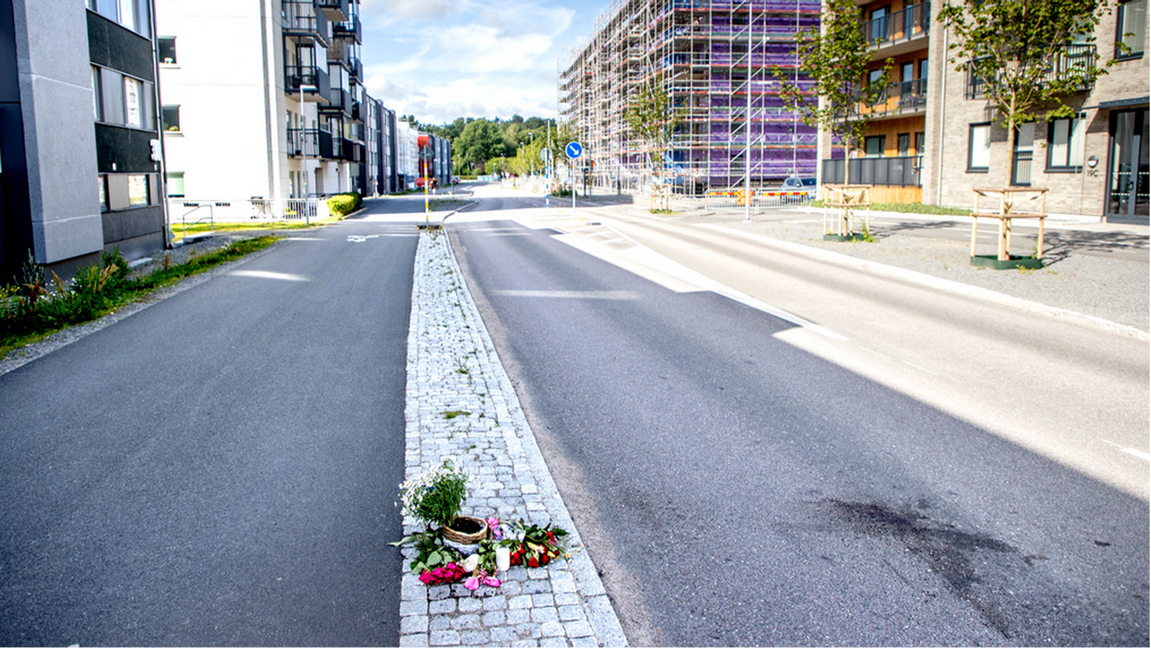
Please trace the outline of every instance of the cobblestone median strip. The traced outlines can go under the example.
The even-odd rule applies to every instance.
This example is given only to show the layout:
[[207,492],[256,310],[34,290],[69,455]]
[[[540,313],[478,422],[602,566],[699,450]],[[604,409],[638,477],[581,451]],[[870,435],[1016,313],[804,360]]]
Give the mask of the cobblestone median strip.
[[[406,411],[406,478],[411,478],[450,457],[469,474],[469,491],[464,513],[480,517],[498,516],[505,521],[521,518],[538,525],[554,524],[571,532],[569,546],[577,550],[571,560],[555,560],[545,567],[530,569],[518,565],[498,575],[504,582],[500,588],[481,587],[473,593],[461,584],[426,586],[409,569],[417,550],[405,547],[400,610],[400,646],[508,645],[513,646],[623,646],[627,642],[605,590],[545,464],[519,403],[462,277],[445,233],[422,233],[416,256],[408,348]],[[405,518],[405,534],[423,530],[421,523]],[[446,412],[468,412],[448,418]]]

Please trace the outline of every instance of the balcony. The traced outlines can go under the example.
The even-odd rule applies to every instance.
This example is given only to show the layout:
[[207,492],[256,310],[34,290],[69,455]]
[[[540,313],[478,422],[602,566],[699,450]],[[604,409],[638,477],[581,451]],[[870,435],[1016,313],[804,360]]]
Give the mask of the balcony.
[[328,142],[327,147],[330,151],[331,143],[331,134],[319,129],[310,129],[288,128],[287,133],[287,152],[290,157],[318,158],[322,155],[321,137],[326,134]]
[[921,114],[926,111],[927,79],[917,79],[908,81],[889,84],[879,102],[871,106],[860,105],[855,108],[854,115],[868,115],[876,117],[899,116]]
[[930,30],[931,14],[929,1],[904,7],[904,8],[888,15],[863,22],[861,26],[865,37],[869,41],[877,56],[889,57],[912,51],[926,44],[917,41],[925,41]]
[[364,76],[363,73],[363,65],[361,60],[357,57],[354,56],[349,58],[350,77],[354,80],[363,80]]
[[361,163],[364,158],[364,145],[360,143],[341,137],[333,137],[329,135],[330,146],[327,151],[321,153],[322,157],[329,159],[346,161],[354,163]]
[[316,7],[322,11],[327,16],[330,21],[337,22],[347,21],[350,14],[349,0],[315,0]]
[[327,104],[320,106],[321,110],[328,113],[333,112],[337,112],[341,113],[348,118],[352,117],[353,102],[351,93],[347,89],[336,87],[331,88],[328,96],[329,100]]
[[350,19],[345,21],[332,23],[332,33],[333,37],[346,38],[352,39],[357,44],[362,43],[362,29],[359,17],[353,14]]
[[[1019,84],[1031,87],[1059,82],[1063,83],[1076,80],[1080,69],[1096,60],[1096,46],[1091,44],[1066,44],[1054,49],[1054,54],[1050,60],[1022,66],[1015,74]],[[965,96],[969,99],[983,98],[985,94],[985,80],[979,75],[977,62],[969,62],[967,66]],[[1085,92],[1091,89],[1093,84],[1084,82],[1072,86],[1073,92]]]
[[323,69],[315,66],[285,65],[285,92],[289,95],[299,96],[302,88],[304,101],[323,104],[328,101],[331,91],[328,72]]
[[329,23],[327,16],[322,12],[317,11],[313,0],[282,0],[282,28],[285,35],[294,37],[306,44],[316,42],[327,48],[328,43]]

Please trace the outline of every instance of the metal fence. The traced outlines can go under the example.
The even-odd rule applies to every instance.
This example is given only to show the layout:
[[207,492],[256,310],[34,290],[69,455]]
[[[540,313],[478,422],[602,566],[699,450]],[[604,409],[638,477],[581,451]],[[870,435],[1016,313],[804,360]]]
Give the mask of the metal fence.
[[[765,208],[805,206],[810,204],[809,194],[805,191],[790,191],[758,190],[752,189],[750,193],[752,213],[758,213]],[[706,192],[704,199],[705,209],[739,208],[747,209],[748,193],[742,190],[713,190]]]
[[330,214],[325,197],[312,197],[299,199],[263,199],[257,198],[238,200],[199,200],[179,198],[169,200],[169,211],[172,227],[176,228],[198,222],[210,222],[295,221],[309,222],[329,218]]
[[[903,157],[884,157],[845,159],[826,159],[822,161],[822,172],[821,183],[826,184],[864,184],[888,186],[921,186],[920,170],[922,163],[922,156],[907,156]],[[847,178],[843,178],[846,166]]]

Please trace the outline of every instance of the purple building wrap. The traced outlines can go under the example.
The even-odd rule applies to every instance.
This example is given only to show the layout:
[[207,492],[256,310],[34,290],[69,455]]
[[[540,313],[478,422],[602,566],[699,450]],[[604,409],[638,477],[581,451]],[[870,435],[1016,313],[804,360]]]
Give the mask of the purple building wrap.
[[[595,185],[635,188],[658,181],[674,184],[676,191],[689,194],[740,186],[749,172],[753,186],[775,187],[787,175],[815,175],[817,132],[784,107],[772,69],[781,69],[802,87],[807,79],[798,71],[797,34],[808,29],[818,29],[821,4],[816,0],[619,0],[597,20],[595,32],[574,52],[560,79],[560,115],[571,123],[585,143],[587,161],[594,162]],[[669,150],[649,151],[630,134],[624,115],[639,86],[660,78],[671,101],[671,109],[681,117]],[[654,178],[649,158],[663,161],[662,178]]]

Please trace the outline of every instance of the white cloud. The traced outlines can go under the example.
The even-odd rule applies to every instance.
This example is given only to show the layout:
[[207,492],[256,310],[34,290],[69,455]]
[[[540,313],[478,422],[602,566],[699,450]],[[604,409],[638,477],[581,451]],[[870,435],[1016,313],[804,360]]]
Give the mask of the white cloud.
[[[581,0],[509,0],[478,3],[467,0],[363,0],[361,16],[365,26],[363,57],[366,68],[368,93],[401,114],[414,114],[421,122],[442,123],[461,117],[555,116],[556,105],[556,73],[558,57],[567,56],[568,43],[579,41],[586,35],[576,31],[577,17],[584,28],[589,28],[599,11],[586,16],[589,9]],[[567,5],[579,6],[579,12]]]

